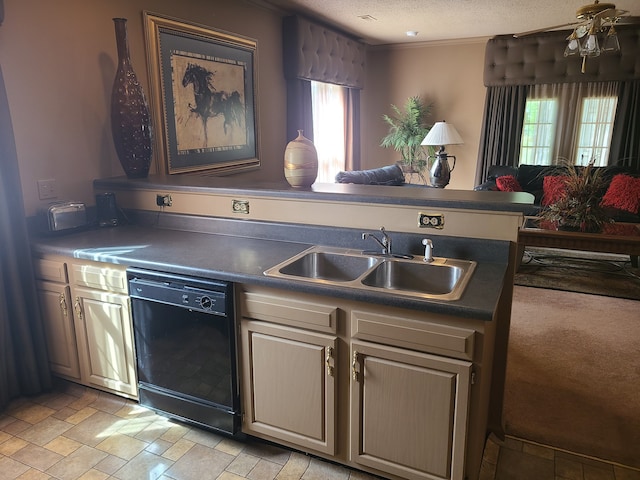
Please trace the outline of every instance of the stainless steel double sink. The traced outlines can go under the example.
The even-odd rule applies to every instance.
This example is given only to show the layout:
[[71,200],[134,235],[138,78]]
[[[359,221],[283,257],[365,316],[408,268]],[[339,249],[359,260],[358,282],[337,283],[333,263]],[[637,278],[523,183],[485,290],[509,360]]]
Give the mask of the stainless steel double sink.
[[319,284],[331,285],[370,291],[376,291],[417,298],[453,301],[459,299],[464,291],[476,266],[476,262],[472,261],[435,257],[432,262],[425,262],[422,257],[410,258],[399,256],[376,254],[357,250],[332,247],[314,246],[265,271],[266,276],[292,279]]

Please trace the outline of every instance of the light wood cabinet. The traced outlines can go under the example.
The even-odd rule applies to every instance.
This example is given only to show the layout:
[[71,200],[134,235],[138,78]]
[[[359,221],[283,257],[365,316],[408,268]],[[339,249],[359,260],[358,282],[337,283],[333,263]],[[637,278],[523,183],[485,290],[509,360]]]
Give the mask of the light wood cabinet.
[[[334,333],[336,308],[330,305],[305,303],[289,299],[270,296],[248,294],[243,296],[240,336],[242,357],[241,368],[243,391],[243,430],[247,433],[285,441],[303,448],[331,455],[335,454],[336,402],[336,384],[337,338]],[[300,324],[329,332],[324,333],[300,329]]]
[[464,479],[464,461],[471,363],[382,345],[353,341],[351,345],[352,371],[351,394],[351,461],[397,475],[405,479]]
[[130,311],[128,296],[116,294],[73,286],[72,290],[77,341],[83,382],[90,386],[120,393],[133,397],[137,397],[137,386]]
[[65,262],[55,260],[37,259],[35,264],[38,298],[45,331],[49,362],[51,371],[60,376],[76,381],[80,379],[80,371],[71,304],[71,299],[66,266]]
[[[390,478],[420,480],[477,478],[482,450],[478,449],[487,419],[471,422],[474,363],[483,354],[478,333],[466,322],[442,316],[302,294],[293,295],[284,291],[244,286],[239,293],[243,419],[243,432],[323,456],[347,465]],[[473,452],[468,451],[469,429],[474,431]],[[482,402],[476,400],[476,413]]]
[[70,266],[71,284],[77,344],[83,382],[90,386],[115,392],[133,398],[137,398],[137,381],[132,322],[130,303],[127,291],[126,268],[92,262],[73,263]]
[[39,297],[44,323],[51,369],[53,373],[80,383],[131,398],[137,398],[137,383],[132,324],[125,268],[97,262],[84,261],[80,262],[64,257],[51,256],[35,259],[35,265]]
[[335,410],[336,396],[335,367],[336,337],[255,321],[242,321],[241,334],[246,388],[245,393],[244,429],[247,433],[262,434],[294,443],[302,447],[330,454],[335,453]]

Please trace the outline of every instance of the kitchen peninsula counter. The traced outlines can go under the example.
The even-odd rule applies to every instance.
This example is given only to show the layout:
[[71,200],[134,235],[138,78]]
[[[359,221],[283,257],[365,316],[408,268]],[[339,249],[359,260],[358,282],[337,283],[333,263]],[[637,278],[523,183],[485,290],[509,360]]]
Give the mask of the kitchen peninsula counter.
[[492,261],[479,261],[475,271],[461,299],[457,301],[419,300],[397,295],[311,284],[303,281],[267,277],[262,272],[312,246],[307,243],[198,232],[134,225],[124,225],[112,228],[97,228],[60,236],[37,237],[32,240],[32,247],[35,254],[44,255],[59,255],[68,257],[149,269],[159,271],[230,281],[243,284],[254,284],[335,297],[450,315],[458,317],[492,320],[501,293],[507,266],[505,258]]
[[[424,447],[434,452],[449,444],[446,454],[434,456],[439,478],[477,480],[487,431],[502,435],[502,405],[518,231],[533,199],[525,193],[477,192],[409,186],[401,187],[333,184],[315,185],[308,190],[293,189],[283,182],[250,183],[234,178],[154,175],[138,181],[121,177],[94,181],[95,193],[113,192],[127,219],[117,227],[90,229],[61,236],[33,237],[34,256],[81,269],[109,271],[112,263],[125,276],[123,266],[235,282],[244,400],[243,432],[317,454],[346,465],[397,478],[434,478],[430,467],[416,466],[407,477],[405,464],[394,462],[397,450],[419,449],[414,458],[420,458]],[[392,291],[375,291],[266,276],[263,272],[315,245],[362,250],[380,248],[362,233],[379,234],[381,226],[391,235],[394,254],[424,255],[423,239],[432,240],[434,256],[478,262],[460,299],[453,301],[409,298]],[[457,418],[436,431],[431,446],[424,446],[421,431],[399,443],[378,437],[362,421],[393,410],[393,404],[384,404],[376,413],[359,400],[364,391],[375,387],[371,376],[358,376],[363,369],[380,367],[403,373],[390,375],[402,382],[397,391],[421,404],[418,411],[436,418]],[[316,391],[330,392],[310,416],[307,402],[292,394],[275,401],[260,388],[275,381],[291,386],[291,391]],[[384,445],[384,461],[379,462],[366,451],[370,442],[351,453],[346,446],[355,444],[371,434]],[[292,370],[268,366],[292,345],[305,356]],[[438,386],[437,409],[425,395],[415,396],[414,376],[418,371],[425,384]],[[262,420],[252,413],[253,401],[266,402],[287,425]],[[301,411],[300,434],[288,435],[290,411]],[[310,436],[305,426],[311,417],[321,437]],[[407,410],[401,425],[415,423],[414,412]],[[251,363],[255,353],[265,362]],[[58,308],[56,295],[51,302],[53,311]],[[391,398],[381,391],[377,399]]]
[[[120,177],[94,180],[94,188],[97,192],[114,191],[119,205],[133,217],[132,225],[90,230],[57,237],[35,238],[33,244],[35,251],[42,254],[57,254],[90,260],[280,288],[471,318],[493,320],[501,295],[510,260],[509,242],[515,242],[523,214],[532,202],[527,194],[500,192],[479,192],[411,186],[397,187],[344,184],[318,184],[309,189],[293,189],[284,182],[249,182],[233,177],[221,177],[152,175],[143,179]],[[265,276],[264,271],[316,244],[368,250],[375,247],[360,238],[361,232],[378,230],[383,225],[392,235],[395,253],[422,254],[421,239],[428,236],[434,240],[434,256],[478,261],[478,265],[461,299],[457,301],[422,300],[357,289],[339,288]],[[444,216],[444,228],[434,229],[418,225],[418,216],[424,211]],[[156,195],[172,195],[172,206],[157,207]],[[235,202],[243,202],[246,211],[238,210]]]

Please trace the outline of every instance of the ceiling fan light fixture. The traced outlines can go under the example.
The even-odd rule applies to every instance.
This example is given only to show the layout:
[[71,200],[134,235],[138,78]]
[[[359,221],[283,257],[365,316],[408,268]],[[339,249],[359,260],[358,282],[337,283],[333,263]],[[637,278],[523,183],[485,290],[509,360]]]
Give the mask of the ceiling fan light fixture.
[[584,41],[581,46],[580,53],[581,56],[595,57],[600,55],[600,48],[598,39],[596,35],[589,34]]
[[616,31],[614,25],[611,25],[602,45],[601,50],[602,53],[615,53],[620,51],[620,46],[618,36]]
[[598,29],[594,23],[591,27],[589,33],[583,40],[583,41],[580,45],[580,55],[584,57],[585,56],[594,57],[600,55],[600,49],[598,37]]
[[576,18],[582,21],[567,39],[567,45],[563,56],[567,57],[579,54],[583,57],[582,72],[585,72],[585,61],[587,57],[596,57],[603,53],[615,53],[620,51],[620,44],[614,24],[630,12],[623,10],[618,10],[613,3],[602,3],[598,0],[594,0],[594,3],[583,6],[576,11]]
[[565,49],[564,54],[565,57],[578,55],[580,52],[580,43],[575,29],[568,38],[567,36],[568,43]]

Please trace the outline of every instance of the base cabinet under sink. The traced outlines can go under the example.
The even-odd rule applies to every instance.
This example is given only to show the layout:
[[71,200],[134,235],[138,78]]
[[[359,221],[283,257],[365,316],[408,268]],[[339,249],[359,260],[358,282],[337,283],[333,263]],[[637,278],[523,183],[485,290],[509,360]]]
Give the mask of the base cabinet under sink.
[[[470,412],[475,332],[470,329],[388,316],[379,308],[331,298],[296,294],[294,298],[289,292],[239,285],[240,353],[244,432],[330,459],[349,466],[394,479],[477,479],[482,452],[471,454],[473,466],[469,472],[467,442]],[[448,349],[459,359],[436,354]],[[383,344],[379,333],[384,333],[389,344]],[[416,343],[423,343],[423,351],[415,351]]]
[[336,337],[263,322],[249,320],[242,322],[241,327],[244,372],[246,380],[244,429],[246,433],[259,434],[294,443],[298,446],[331,455],[335,454],[335,432],[336,384],[333,369],[333,353],[336,349]]
[[427,479],[464,478],[464,455],[471,368],[471,363],[382,345],[353,341],[351,345],[352,371],[351,392],[351,461],[396,475],[402,478],[416,480]]

